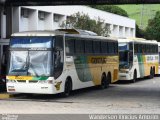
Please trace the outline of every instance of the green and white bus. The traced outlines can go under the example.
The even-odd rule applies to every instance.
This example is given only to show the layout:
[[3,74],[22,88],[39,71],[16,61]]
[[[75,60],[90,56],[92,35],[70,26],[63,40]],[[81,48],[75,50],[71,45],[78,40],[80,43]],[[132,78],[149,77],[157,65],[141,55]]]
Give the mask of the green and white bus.
[[160,76],[160,42],[158,42],[158,49],[159,61],[159,65],[158,72],[158,76]]
[[134,83],[137,78],[142,78],[147,76],[151,78],[153,78],[155,74],[158,74],[158,63],[159,59],[158,50],[158,42],[153,40],[147,40],[140,38],[127,38],[125,39],[120,39],[118,40],[119,48],[119,55],[120,61],[119,70],[120,68],[119,75],[119,79],[122,80],[132,80]]
[[87,31],[70,29],[61,29],[53,31],[37,31],[16,33],[12,35],[10,42],[10,46],[9,51],[10,55],[8,68],[7,83],[7,91],[10,93],[28,93],[47,94],[51,94],[62,93],[66,96],[68,96],[71,90],[74,90],[87,87],[100,85],[103,88],[107,88],[109,84],[117,81],[118,79],[119,62],[118,49],[118,40],[116,39],[109,38],[95,35],[91,32]]

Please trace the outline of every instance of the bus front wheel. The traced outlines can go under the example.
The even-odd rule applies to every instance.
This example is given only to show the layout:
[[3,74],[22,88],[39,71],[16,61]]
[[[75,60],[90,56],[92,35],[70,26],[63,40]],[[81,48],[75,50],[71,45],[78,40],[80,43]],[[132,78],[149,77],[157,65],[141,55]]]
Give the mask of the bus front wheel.
[[63,97],[68,97],[70,94],[72,90],[72,83],[70,79],[67,79],[65,83],[64,90],[63,94],[62,92]]
[[137,73],[135,69],[134,73],[132,83],[135,83],[137,78]]

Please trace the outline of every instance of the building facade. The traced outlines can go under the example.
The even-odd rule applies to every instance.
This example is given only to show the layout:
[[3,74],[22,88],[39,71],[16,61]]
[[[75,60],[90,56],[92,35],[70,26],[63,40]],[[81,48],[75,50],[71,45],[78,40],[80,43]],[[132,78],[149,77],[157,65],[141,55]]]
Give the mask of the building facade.
[[[24,31],[35,30],[51,30],[60,28],[60,24],[68,18],[73,14],[78,12],[82,13],[87,14],[89,15],[91,19],[98,19],[98,17],[104,20],[104,21],[110,29],[110,36],[119,37],[135,37],[135,30],[136,32],[135,25],[136,24],[135,20],[129,18],[114,14],[106,12],[92,8],[85,6],[33,6],[21,6],[19,7],[14,7],[12,8],[12,12],[11,19],[12,17],[10,28],[12,33]],[[7,25],[6,21],[6,16],[3,12],[3,10],[1,10],[1,38],[6,38]]]

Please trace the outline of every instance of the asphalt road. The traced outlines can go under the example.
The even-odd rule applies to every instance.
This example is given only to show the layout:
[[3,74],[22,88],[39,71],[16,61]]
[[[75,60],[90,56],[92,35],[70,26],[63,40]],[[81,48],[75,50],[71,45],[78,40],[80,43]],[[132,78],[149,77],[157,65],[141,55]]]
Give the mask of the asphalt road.
[[109,89],[101,90],[95,87],[91,88],[83,89],[72,92],[71,96],[67,98],[63,98],[59,95],[25,95],[23,94],[17,97],[13,98],[0,100],[0,113],[3,114],[8,114],[6,113],[13,114],[95,114],[93,113],[102,114],[160,114],[160,77],[156,77],[153,79],[144,79],[140,80],[135,83],[133,83],[123,82],[110,85]]

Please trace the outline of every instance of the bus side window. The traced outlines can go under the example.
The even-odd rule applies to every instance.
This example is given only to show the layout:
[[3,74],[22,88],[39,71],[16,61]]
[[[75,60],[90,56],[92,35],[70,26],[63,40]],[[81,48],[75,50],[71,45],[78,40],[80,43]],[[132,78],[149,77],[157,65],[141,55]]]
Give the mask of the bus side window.
[[75,42],[75,52],[79,54],[83,54],[84,52],[84,41],[82,40],[78,40],[78,38]]
[[134,44],[134,52],[136,55],[137,51],[137,44]]
[[109,52],[111,54],[115,53],[114,52],[114,43],[112,42],[108,42]]
[[129,50],[131,50],[132,52],[133,48],[133,43],[131,41],[129,44]]
[[85,40],[85,53],[88,54],[92,54],[93,52],[93,45],[91,40]]
[[101,42],[101,50],[103,54],[106,54],[107,52],[107,48],[108,50],[107,46],[107,42],[103,42],[105,41]]
[[115,42],[114,45],[114,54],[117,54],[118,52],[118,43]]
[[66,42],[66,49],[65,47],[66,51],[66,54],[69,55],[73,55],[75,53],[75,49],[74,40],[75,42],[74,38],[69,38],[71,39],[67,39]]
[[94,53],[100,53],[101,52],[100,49],[100,41],[93,41],[93,47]]
[[54,61],[54,77],[57,78],[61,75],[63,68],[63,60],[64,62],[63,53],[64,55],[63,48],[63,37],[59,36],[57,36],[55,42],[54,55],[54,59],[53,57]]

